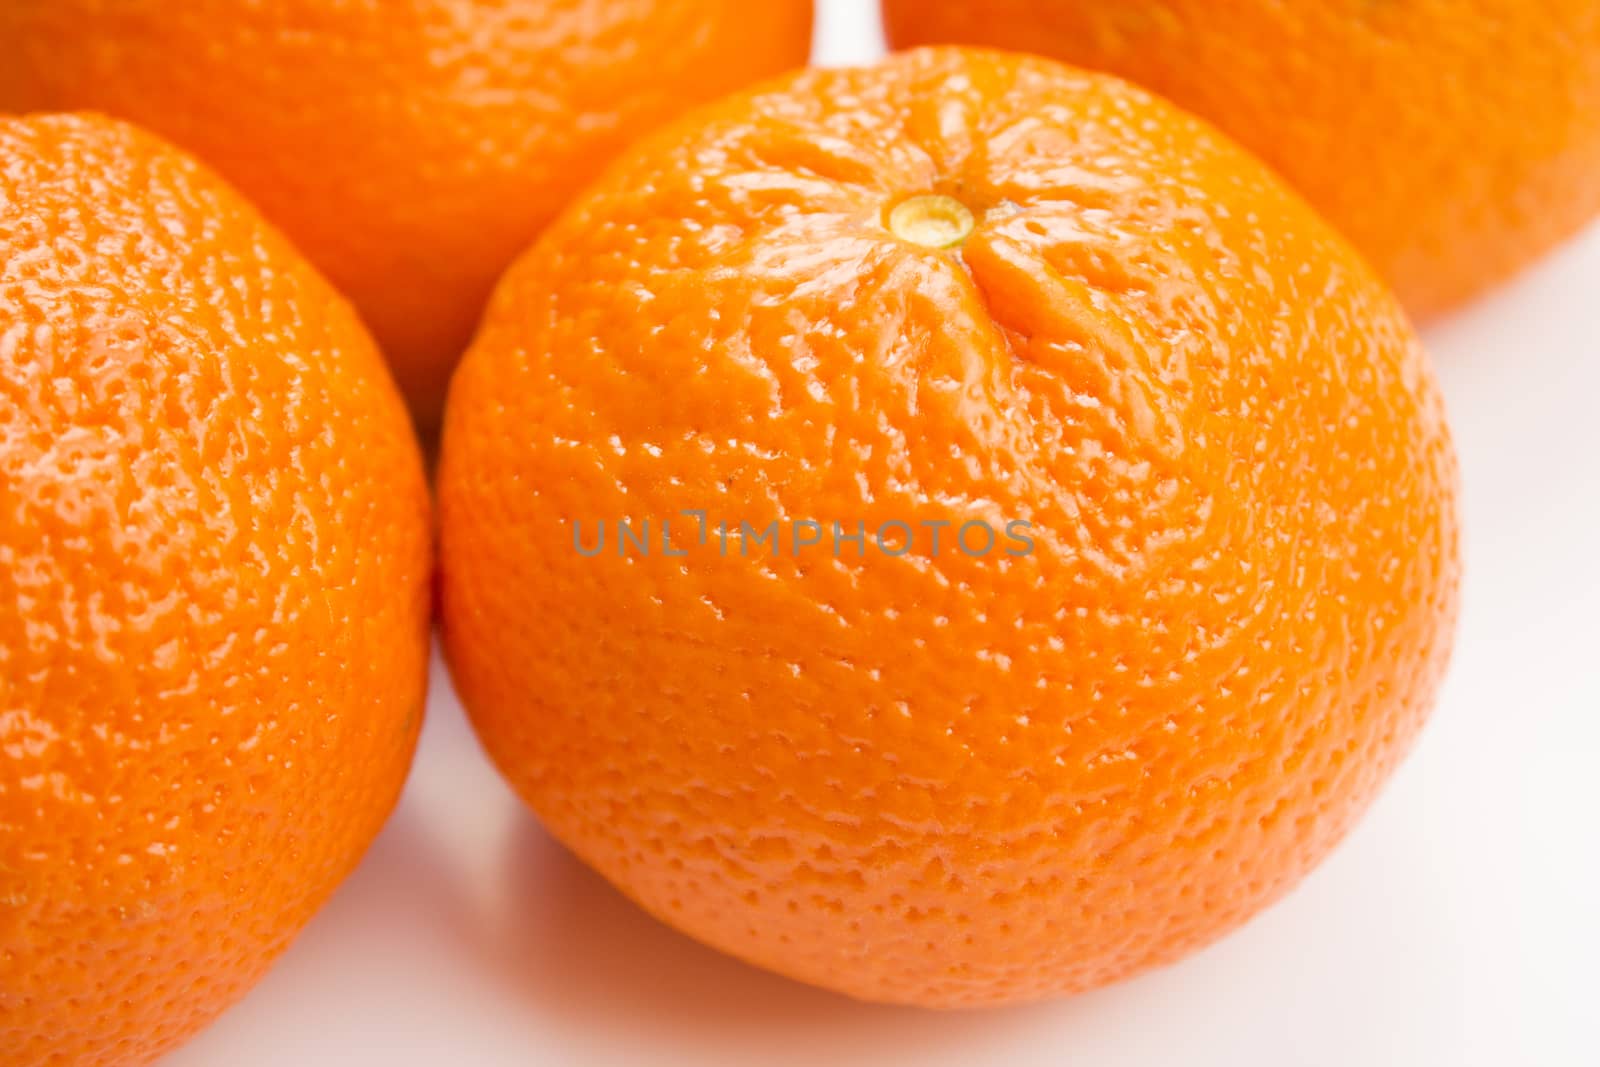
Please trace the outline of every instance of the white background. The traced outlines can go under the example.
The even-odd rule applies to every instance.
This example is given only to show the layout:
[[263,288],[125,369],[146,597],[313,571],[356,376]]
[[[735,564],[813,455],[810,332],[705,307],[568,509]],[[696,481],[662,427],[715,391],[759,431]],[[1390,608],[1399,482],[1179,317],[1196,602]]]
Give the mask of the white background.
[[[726,960],[655,923],[554,847],[505,789],[478,750],[438,662],[418,764],[398,812],[362,866],[255,993],[169,1062],[174,1067],[624,1065],[1081,1064],[1097,1067],[1596,1064],[1600,982],[1600,830],[1600,306],[1600,228],[1487,300],[1427,333],[1450,405],[1465,477],[1467,587],[1454,667],[1424,740],[1354,835],[1288,899],[1222,943],[1170,969],[1069,1001],[983,1013],[942,1014],[864,1006]],[[881,48],[872,3],[823,0],[818,59],[829,63],[872,59]]]

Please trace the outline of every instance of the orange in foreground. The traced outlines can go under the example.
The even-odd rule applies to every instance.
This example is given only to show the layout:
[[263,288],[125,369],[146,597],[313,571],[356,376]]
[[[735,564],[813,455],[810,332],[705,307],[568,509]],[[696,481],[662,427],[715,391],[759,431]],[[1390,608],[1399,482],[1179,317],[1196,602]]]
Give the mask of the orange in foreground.
[[0,110],[96,109],[141,123],[193,152],[231,179],[353,300],[380,343],[422,426],[436,426],[451,371],[468,342],[495,279],[572,195],[627,143],[688,107],[805,62],[810,49],[811,0],[387,0],[383,3],[301,0],[246,5],[230,0],[172,3],[165,0],[8,0],[0,5]]
[[1273,165],[1360,248],[1417,315],[1427,316],[1450,309],[1521,269],[1600,214],[1600,4],[1592,0],[1319,0],[1313,3],[1256,0],[884,0],[891,44],[970,43],[1039,53],[1131,79],[1210,120]]
[[506,277],[451,390],[439,470],[443,628],[455,681],[489,753],[554,834],[646,908],[685,932],[761,966],[865,999],[935,1006],[984,1005],[1084,990],[1180,957],[1232,928],[1290,889],[1350,828],[1421,728],[1449,653],[1458,574],[1455,460],[1428,362],[1396,303],[1355,254],[1263,167],[1198,122],[1120,81],[1002,54],[925,50],[872,69],[805,73],[716,105],[642,145],[576,202]]
[[0,1066],[124,1067],[149,1062],[212,1020],[260,976],[361,856],[397,799],[416,740],[425,688],[429,562],[428,502],[420,458],[401,399],[351,309],[234,193],[199,165],[144,133],[97,117],[0,118]]

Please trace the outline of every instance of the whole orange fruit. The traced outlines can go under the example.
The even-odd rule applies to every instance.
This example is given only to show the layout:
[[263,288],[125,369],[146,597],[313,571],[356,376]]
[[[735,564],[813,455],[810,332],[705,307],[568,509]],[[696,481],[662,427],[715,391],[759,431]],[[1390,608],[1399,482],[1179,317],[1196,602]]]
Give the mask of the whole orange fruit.
[[650,911],[710,944],[797,978],[876,1000],[943,1006],[982,1004],[1082,990],[1179,957],[1242,921],[1295,884],[1349,828],[1422,726],[1447,656],[1458,587],[1454,452],[1427,360],[1397,304],[1354,253],[1267,170],[1196,120],[1120,81],[1021,56],[934,49],[869,69],[805,73],[715,105],[631,153],[573,205],[505,278],[451,390],[439,475],[443,634],[459,692],[490,754],[555,835]]
[[403,402],[353,311],[240,197],[197,163],[144,132],[97,117],[0,118],[0,1066],[124,1067],[150,1061],[209,1022],[256,980],[357,861],[391,809],[410,765],[425,690],[430,543],[426,484]]
[[1390,282],[1414,314],[1428,316],[1450,309],[1530,263],[1600,213],[1600,5],[1591,0],[1322,0],[1310,4],[1273,0],[1035,0],[884,0],[887,33],[893,45],[967,43],[1035,52],[1137,81],[1213,122],[1271,164],[1350,238]]
[[421,424],[431,428],[438,419],[449,374],[466,346],[495,279],[575,191],[626,143],[690,106],[807,60],[812,0],[283,0],[265,5],[212,0],[174,4],[161,0],[8,0],[0,5],[0,39],[6,42],[6,62],[0,66],[0,108],[23,110],[97,109],[141,123],[197,154],[238,185],[352,299],[378,339]]

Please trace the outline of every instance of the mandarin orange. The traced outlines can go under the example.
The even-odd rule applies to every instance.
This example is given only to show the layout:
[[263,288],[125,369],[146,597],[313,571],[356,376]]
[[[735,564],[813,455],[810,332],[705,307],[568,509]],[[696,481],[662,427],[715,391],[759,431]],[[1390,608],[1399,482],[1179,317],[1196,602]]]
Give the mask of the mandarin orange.
[[1516,272],[1600,214],[1600,5],[1591,0],[1323,0],[1314,4],[1269,0],[1028,0],[884,0],[888,37],[895,46],[959,42],[1034,52],[1136,81],[1213,122],[1275,167],[1365,254],[1419,317],[1447,311]]
[[620,148],[668,117],[749,82],[804,63],[810,47],[811,0],[357,0],[298,0],[244,5],[228,0],[170,3],[159,0],[9,0],[1,5],[0,108],[19,110],[97,109],[141,123],[193,152],[231,179],[353,300],[379,341],[422,426],[436,424],[449,375],[467,343],[495,278],[572,194]]
[[1457,594],[1456,467],[1430,365],[1397,303],[1356,254],[1269,171],[1201,123],[1122,81],[1004,54],[932,49],[869,69],[807,72],[711,106],[626,155],[507,274],[451,390],[439,469],[442,633],[459,692],[492,759],[555,835],[649,911],[698,938],[762,966],[865,999],[937,1006],[981,1005],[1083,990],[1180,957],[1237,925],[1291,888],[1351,827],[1423,725],[1449,652]]
[[0,118],[0,1066],[123,1067],[150,1061],[206,1024],[250,987],[354,865],[389,813],[408,770],[424,699],[429,608],[429,508],[421,459],[402,400],[352,309],[238,195],[194,161],[142,131],[95,117]]

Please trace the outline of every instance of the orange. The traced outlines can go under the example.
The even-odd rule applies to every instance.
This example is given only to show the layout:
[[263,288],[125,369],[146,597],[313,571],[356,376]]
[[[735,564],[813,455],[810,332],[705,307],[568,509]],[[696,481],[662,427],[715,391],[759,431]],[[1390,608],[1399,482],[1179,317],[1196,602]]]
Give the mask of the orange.
[[195,162],[145,133],[95,116],[0,119],[0,1066],[124,1067],[149,1062],[209,1022],[260,976],[361,856],[397,799],[417,737],[425,685],[430,550],[426,482],[403,402],[351,308],[238,195]]
[[1241,922],[1292,887],[1347,832],[1423,725],[1448,653],[1457,593],[1456,464],[1430,367],[1400,308],[1359,258],[1269,171],[1198,122],[1123,82],[1013,55],[939,50],[910,53],[873,69],[804,73],[712,106],[632,152],[568,210],[503,280],[451,390],[438,476],[443,636],[458,689],[490,755],[557,837],[651,912],[706,942],[775,971],[863,998],[935,1006],[981,1005],[1083,990],[1180,957]]
[[1267,0],[884,0],[887,31],[892,45],[966,43],[1034,52],[1133,80],[1212,121],[1275,167],[1363,252],[1416,315],[1427,317],[1451,309],[1526,266],[1600,213],[1600,5],[1591,0],[1319,0],[1315,3]]
[[688,107],[807,60],[812,0],[298,0],[242,5],[232,0],[119,0],[8,0],[0,5],[0,108],[18,110],[97,109],[141,123],[197,154],[238,185],[353,300],[382,347],[422,426],[436,424],[449,374],[468,342],[494,280],[576,190],[625,144]]

